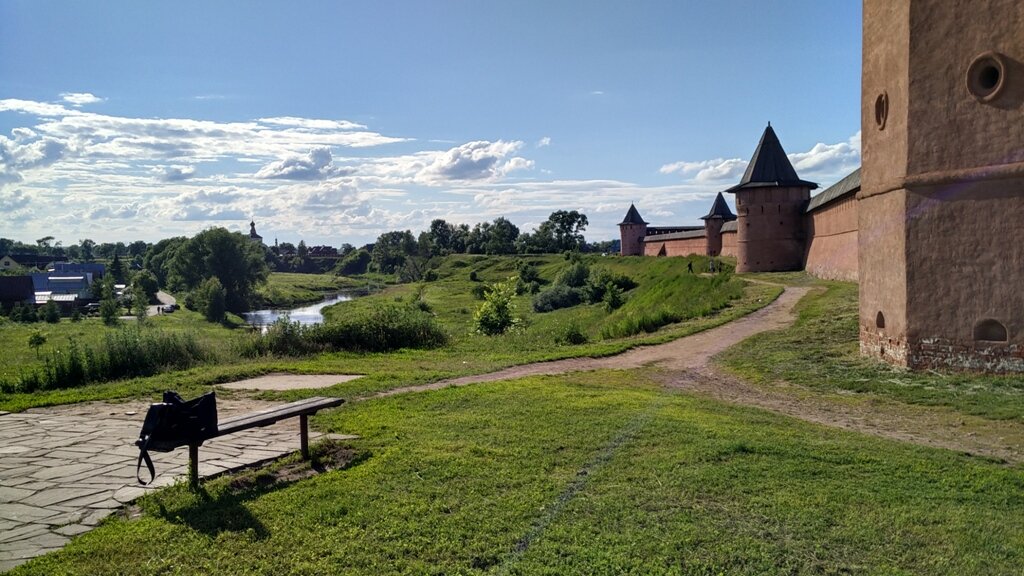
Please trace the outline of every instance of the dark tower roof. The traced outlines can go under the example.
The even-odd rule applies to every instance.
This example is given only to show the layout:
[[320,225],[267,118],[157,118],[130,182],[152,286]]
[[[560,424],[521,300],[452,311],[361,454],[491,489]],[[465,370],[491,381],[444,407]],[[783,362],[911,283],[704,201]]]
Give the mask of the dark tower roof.
[[623,221],[624,222],[619,223],[619,226],[625,225],[636,224],[649,224],[644,221],[633,204],[631,204],[629,209]]
[[818,184],[800,179],[785,153],[774,131],[769,123],[763,134],[740,183],[726,190],[726,192],[734,193],[742,189],[769,187],[808,187],[815,190]]
[[719,192],[708,214],[700,218],[703,220],[716,219],[721,219],[727,222],[732,221],[737,219],[736,215],[732,213],[722,193]]
[[262,239],[262,236],[261,236],[256,232],[255,225],[254,221],[250,221],[250,230],[249,237],[252,239]]

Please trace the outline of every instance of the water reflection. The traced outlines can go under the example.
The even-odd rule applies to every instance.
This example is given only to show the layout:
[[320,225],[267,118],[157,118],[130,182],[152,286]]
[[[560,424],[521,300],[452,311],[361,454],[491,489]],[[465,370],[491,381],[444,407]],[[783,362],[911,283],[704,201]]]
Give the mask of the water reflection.
[[353,296],[346,294],[338,294],[319,303],[294,309],[276,309],[260,310],[244,313],[243,316],[250,325],[260,327],[264,329],[282,316],[288,316],[291,321],[303,324],[315,324],[324,322],[321,310],[325,307],[341,302],[351,300]]

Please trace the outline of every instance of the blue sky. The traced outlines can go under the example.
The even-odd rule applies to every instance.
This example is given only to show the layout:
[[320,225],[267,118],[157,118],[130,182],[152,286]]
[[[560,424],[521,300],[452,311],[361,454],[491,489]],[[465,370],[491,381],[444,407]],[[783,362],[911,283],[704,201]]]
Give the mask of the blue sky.
[[527,232],[557,209],[577,209],[589,216],[588,241],[617,238],[617,226],[632,201],[654,225],[691,224],[710,207],[714,193],[737,182],[766,124],[770,120],[801,176],[828,186],[859,165],[860,1],[787,2],[531,2],[72,2],[0,0],[0,235],[28,241],[50,234],[69,244],[85,237],[100,241],[156,240],[219,225],[242,231],[253,217],[264,240],[360,245],[391,229],[423,230],[433,218],[471,224],[504,216]]

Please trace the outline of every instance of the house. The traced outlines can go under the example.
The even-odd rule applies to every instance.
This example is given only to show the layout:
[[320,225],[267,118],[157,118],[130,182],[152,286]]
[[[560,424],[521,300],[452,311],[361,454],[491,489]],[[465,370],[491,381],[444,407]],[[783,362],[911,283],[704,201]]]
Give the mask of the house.
[[43,269],[59,259],[57,257],[32,254],[8,254],[0,258],[0,270],[15,270],[21,268],[34,268]]
[[32,303],[34,300],[34,291],[32,277],[27,276],[0,276],[0,304],[4,309],[8,309],[16,303]]

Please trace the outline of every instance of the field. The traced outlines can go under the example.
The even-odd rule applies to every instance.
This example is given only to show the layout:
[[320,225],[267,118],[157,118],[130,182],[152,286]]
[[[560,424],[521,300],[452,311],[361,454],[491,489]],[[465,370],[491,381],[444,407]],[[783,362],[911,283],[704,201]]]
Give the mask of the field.
[[[193,330],[217,351],[219,359],[215,365],[143,378],[31,393],[0,393],[0,410],[17,411],[30,407],[94,400],[153,396],[170,387],[184,394],[195,394],[216,383],[273,372],[364,374],[362,378],[317,393],[350,396],[466,375],[483,373],[522,363],[583,356],[608,356],[638,345],[662,342],[724,323],[770,303],[781,291],[776,287],[753,283],[742,289],[742,281],[725,279],[727,293],[714,279],[685,274],[685,259],[590,258],[591,267],[603,267],[633,277],[639,285],[626,294],[626,303],[618,310],[609,314],[599,303],[541,314],[531,311],[529,294],[516,298],[522,326],[502,336],[486,336],[472,332],[472,315],[481,302],[472,295],[473,286],[504,280],[516,272],[516,257],[457,256],[446,259],[438,270],[438,281],[384,287],[384,291],[325,309],[327,319],[364,312],[381,303],[411,302],[421,297],[450,335],[449,346],[423,350],[405,349],[390,353],[337,352],[298,358],[281,357],[239,358],[234,352],[238,340],[251,337],[246,330],[209,324],[198,315],[184,310],[153,319],[152,326],[174,330]],[[43,354],[67,343],[67,333],[81,333],[81,344],[97,343],[106,329],[95,320],[77,326],[65,320],[57,325],[37,324],[27,328],[9,323],[0,328],[0,339],[15,352],[0,360],[0,371],[15,375],[20,368],[40,365],[27,343],[28,334],[36,328],[49,332],[48,343],[39,351]],[[645,298],[668,302],[689,318],[653,332],[615,339],[600,339],[601,327],[645,308]],[[543,280],[550,282],[569,264],[563,257],[532,257]],[[567,344],[563,339],[570,328],[587,335],[587,343]],[[285,394],[265,393],[266,398],[293,399],[313,392],[293,392]],[[286,275],[278,283],[309,283],[305,275]],[[470,271],[477,271],[477,282],[469,280]]]
[[347,467],[296,482],[266,474],[214,480],[198,495],[177,486],[140,501],[138,510],[77,538],[62,551],[32,561],[12,574],[622,574],[1015,574],[1023,561],[1024,470],[948,452],[877,439],[661,389],[641,371],[595,373],[504,382],[361,402],[317,419],[317,426],[362,437],[350,445],[355,460]]

